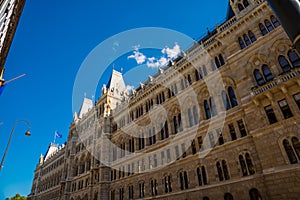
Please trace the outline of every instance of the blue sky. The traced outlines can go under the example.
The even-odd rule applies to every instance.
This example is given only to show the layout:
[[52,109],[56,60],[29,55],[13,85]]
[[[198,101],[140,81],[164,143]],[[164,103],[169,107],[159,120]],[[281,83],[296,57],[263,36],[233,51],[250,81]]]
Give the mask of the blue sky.
[[[63,1],[59,0],[46,1],[34,0],[27,0],[6,64],[5,79],[9,79],[24,73],[26,76],[8,85],[0,98],[0,131],[1,135],[0,146],[0,153],[2,157],[12,126],[17,119],[25,119],[30,121],[32,136],[27,138],[23,134],[26,130],[26,125],[21,123],[17,127],[3,169],[0,173],[0,199],[19,193],[26,195],[30,193],[34,170],[41,153],[45,153],[49,144],[53,139],[54,131],[58,130],[64,136],[56,141],[62,143],[66,141],[68,133],[68,128],[72,120],[72,92],[76,74],[87,55],[101,42],[114,35],[127,30],[143,27],[161,27],[171,29],[185,34],[192,38],[198,39],[205,34],[207,27],[211,28],[225,19],[228,2],[223,0],[200,1],[196,0],[180,1],[176,0],[168,1],[155,0],[149,1],[131,1],[67,0]],[[126,82],[132,85],[136,85],[147,78],[145,70],[137,69],[128,73]],[[137,65],[133,59],[127,59],[128,55],[125,55],[115,63],[116,70],[121,64],[125,72]],[[106,70],[99,84],[100,87],[108,78],[110,70]],[[146,73],[154,73],[157,69],[152,69]],[[106,68],[109,66],[99,66],[99,68]],[[154,51],[154,55],[159,54]]]

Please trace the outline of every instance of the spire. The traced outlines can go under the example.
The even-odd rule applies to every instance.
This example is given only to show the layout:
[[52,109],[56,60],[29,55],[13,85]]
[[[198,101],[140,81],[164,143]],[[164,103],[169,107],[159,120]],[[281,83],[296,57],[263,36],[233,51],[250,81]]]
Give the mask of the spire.
[[42,154],[41,153],[39,161],[39,165],[42,165],[44,161],[44,158]]

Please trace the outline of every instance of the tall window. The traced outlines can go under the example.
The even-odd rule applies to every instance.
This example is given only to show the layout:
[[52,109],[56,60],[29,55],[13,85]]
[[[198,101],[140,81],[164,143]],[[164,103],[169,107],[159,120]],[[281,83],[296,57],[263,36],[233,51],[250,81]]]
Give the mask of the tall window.
[[152,196],[154,196],[158,194],[158,187],[157,180],[156,179],[152,179],[150,183],[152,184],[150,184],[151,186],[151,192]]
[[298,94],[293,95],[295,101],[299,109],[300,109],[300,93],[296,93]]
[[248,0],[243,0],[243,4],[245,8],[249,6],[249,4]]
[[199,123],[199,119],[197,106],[195,104],[193,107],[193,111],[194,123],[197,124]]
[[268,34],[268,32],[265,26],[261,23],[260,22],[259,27],[261,32],[263,36],[267,34]]
[[201,186],[206,185],[208,184],[207,179],[206,170],[204,166],[200,167],[198,167],[196,172],[197,172],[198,185]]
[[211,118],[211,114],[209,105],[206,99],[204,102],[204,106],[206,117],[206,119],[210,119]]
[[280,25],[279,20],[278,22],[277,18],[272,15],[271,18],[272,23],[275,28],[279,27]]
[[233,141],[237,139],[237,137],[235,129],[233,124],[229,124],[228,126],[231,137],[232,142]]
[[240,47],[242,48],[240,49],[244,49],[246,46],[245,42],[244,41],[240,36],[238,39]]
[[145,183],[144,182],[140,182],[139,185],[139,197],[141,198],[145,197]]
[[111,190],[110,195],[110,200],[115,200],[115,190]]
[[182,171],[184,172],[180,172],[179,175],[180,188],[181,190],[188,189],[189,184],[188,181],[188,176],[186,171]]
[[119,189],[119,200],[124,200],[124,188],[123,187]]
[[293,117],[293,115],[288,105],[286,100],[284,99],[278,102],[278,103],[282,112],[283,115],[285,119],[287,119],[291,117]]
[[134,190],[133,185],[130,185],[128,188],[128,195],[129,199],[133,199],[134,197]]
[[292,164],[298,163],[300,159],[300,143],[298,138],[296,137],[292,137],[291,141],[289,141],[286,139],[283,140],[283,145],[290,162]]
[[274,30],[274,28],[270,21],[269,20],[265,20],[265,25],[270,33],[272,30]]
[[254,166],[251,158],[249,153],[244,154],[246,155],[240,155],[239,158],[240,166],[242,171],[242,175],[244,176],[251,175],[255,174]]
[[175,134],[179,132],[178,124],[177,119],[176,115],[175,117],[174,115],[173,120],[174,130]]
[[261,194],[259,192],[256,188],[252,188],[249,192],[250,200],[262,200]]
[[244,34],[243,36],[246,46],[248,46],[252,43],[251,42],[247,34]]
[[288,61],[284,56],[280,55],[278,58],[278,61],[283,71],[283,72],[287,72],[291,70],[291,67]]
[[228,110],[231,108],[231,105],[230,105],[228,96],[226,92],[224,91],[222,91],[222,95],[221,93],[222,97],[222,98],[224,105],[225,109]]
[[203,75],[206,76],[208,75],[207,68],[206,70],[206,66],[203,66]]
[[252,43],[256,41],[257,40],[255,36],[252,31],[249,31],[248,34]]
[[264,108],[268,119],[270,124],[274,124],[274,123],[278,122],[278,121],[275,114],[273,109],[271,105],[269,105]]
[[229,98],[231,105],[232,108],[237,106],[238,105],[234,90],[232,89],[234,88],[230,87],[229,86],[228,91]]
[[228,163],[224,160],[220,161],[219,160],[216,164],[218,175],[220,181],[229,180],[230,178],[228,169],[227,164]]
[[190,127],[194,126],[194,120],[192,112],[190,108],[188,110],[188,115],[189,125]]
[[242,119],[238,121],[237,122],[241,136],[241,137],[245,137],[247,134],[247,133],[243,120]]
[[167,177],[166,175],[163,179],[164,191],[166,193],[172,192],[172,188],[171,177],[169,174]]
[[294,68],[295,67],[300,67],[300,58],[296,52],[291,50],[288,52],[288,56],[290,61]]
[[255,69],[253,73],[256,81],[259,86],[263,85],[264,83],[265,85],[265,81],[262,75],[258,69]]
[[273,80],[273,76],[268,66],[267,65],[263,65],[262,67],[262,71],[265,79],[267,81]]
[[210,97],[210,102],[209,100],[211,109],[212,116],[216,116],[218,114],[217,111],[216,105],[213,97]]

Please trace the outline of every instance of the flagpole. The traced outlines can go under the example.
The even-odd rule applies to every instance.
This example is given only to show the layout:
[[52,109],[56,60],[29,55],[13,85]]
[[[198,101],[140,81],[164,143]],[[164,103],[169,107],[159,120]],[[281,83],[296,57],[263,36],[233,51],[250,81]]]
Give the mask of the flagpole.
[[54,133],[54,143],[55,145],[56,137],[56,130]]

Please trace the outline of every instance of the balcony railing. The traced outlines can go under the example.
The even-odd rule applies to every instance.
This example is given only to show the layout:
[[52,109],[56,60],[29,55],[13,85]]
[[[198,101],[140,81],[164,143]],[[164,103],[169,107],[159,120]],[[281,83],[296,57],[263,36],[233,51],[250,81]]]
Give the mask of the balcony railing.
[[300,68],[295,68],[288,72],[281,75],[280,75],[273,80],[266,83],[264,85],[252,88],[252,91],[251,95],[254,96],[255,96],[269,90],[270,89],[274,87],[290,80],[300,75]]

